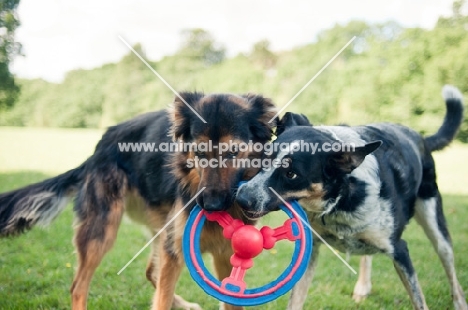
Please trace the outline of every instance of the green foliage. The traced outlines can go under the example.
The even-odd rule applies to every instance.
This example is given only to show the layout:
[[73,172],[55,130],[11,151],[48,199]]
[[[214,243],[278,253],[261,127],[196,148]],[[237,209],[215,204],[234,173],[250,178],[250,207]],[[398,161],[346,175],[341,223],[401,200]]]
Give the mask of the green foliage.
[[267,40],[263,40],[258,42],[253,46],[252,51],[250,55],[250,59],[254,62],[260,65],[261,68],[266,69],[270,69],[274,67],[276,65],[277,61],[277,55],[274,54],[270,49],[270,42]]
[[13,58],[20,53],[21,45],[15,41],[14,35],[16,28],[20,25],[16,12],[20,0],[1,0],[0,3],[0,109],[11,107],[17,98],[19,91],[19,87],[15,82],[14,78],[9,69],[9,65]]
[[225,49],[220,44],[216,43],[213,37],[206,30],[198,28],[193,29],[187,29],[182,32],[183,41],[182,46],[178,53],[182,57],[186,57],[194,61],[202,62],[204,64],[209,66],[210,65],[218,63],[224,60],[225,56]]
[[[414,128],[424,134],[432,134],[440,125],[446,110],[439,92],[444,84],[455,84],[463,93],[468,94],[468,17],[460,14],[461,1],[454,6],[454,16],[441,18],[433,29],[404,28],[393,22],[381,24],[372,24],[356,21],[343,25],[337,25],[319,34],[315,42],[286,52],[274,53],[270,50],[268,41],[262,41],[254,45],[251,53],[224,60],[224,49],[219,47],[209,33],[201,29],[185,30],[181,47],[176,54],[150,64],[177,90],[193,90],[209,92],[260,93],[272,98],[280,107],[289,101],[322,67],[339,50],[354,36],[358,37],[287,109],[306,114],[314,124],[347,123],[351,125],[382,121],[397,122]],[[172,92],[134,55],[130,53],[119,62],[91,70],[77,70],[69,73],[62,84],[53,84],[38,80],[21,80],[22,92],[17,104],[11,111],[0,113],[0,125],[66,127],[105,127],[147,111],[165,108],[174,98]],[[468,122],[464,121],[458,137],[460,141],[468,142]]]

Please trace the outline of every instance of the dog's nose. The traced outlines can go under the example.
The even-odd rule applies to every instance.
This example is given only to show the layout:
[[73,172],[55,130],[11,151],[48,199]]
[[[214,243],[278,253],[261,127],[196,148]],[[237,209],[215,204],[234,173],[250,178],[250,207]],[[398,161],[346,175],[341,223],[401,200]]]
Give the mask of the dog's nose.
[[220,211],[225,210],[228,206],[225,205],[225,201],[223,198],[219,197],[204,197],[203,201],[203,205],[201,205],[202,208],[207,211]]
[[253,200],[245,194],[245,191],[240,191],[242,190],[238,191],[236,198],[235,198],[237,203],[244,209],[247,210],[251,210],[253,206]]

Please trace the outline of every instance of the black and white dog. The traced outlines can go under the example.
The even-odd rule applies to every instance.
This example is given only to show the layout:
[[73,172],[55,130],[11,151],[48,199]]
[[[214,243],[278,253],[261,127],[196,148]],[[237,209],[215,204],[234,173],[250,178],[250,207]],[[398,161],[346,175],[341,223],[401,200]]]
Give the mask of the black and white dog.
[[[399,125],[384,123],[353,127],[341,126],[312,126],[304,116],[289,113],[283,118],[275,144],[289,146],[273,151],[273,158],[288,161],[289,165],[263,171],[238,189],[237,200],[248,217],[255,218],[277,209],[282,202],[280,196],[285,200],[297,199],[307,211],[311,225],[330,245],[343,252],[362,256],[360,266],[360,274],[353,293],[355,301],[365,298],[370,292],[371,255],[382,252],[393,259],[395,268],[409,294],[415,309],[428,309],[410,258],[406,242],[401,238],[405,227],[413,216],[422,227],[435,248],[449,279],[455,309],[468,309],[463,291],[457,279],[451,242],[442,208],[442,202],[436,181],[435,165],[431,152],[442,149],[452,141],[460,126],[463,118],[462,94],[454,86],[444,86],[443,91],[447,110],[444,122],[435,135],[424,137],[409,128]],[[320,241],[316,239],[313,257],[306,273],[293,289],[288,309],[302,309],[317,260]],[[334,143],[355,145],[354,150],[332,149],[336,151],[326,152]],[[297,149],[313,142],[320,147],[313,152]]]

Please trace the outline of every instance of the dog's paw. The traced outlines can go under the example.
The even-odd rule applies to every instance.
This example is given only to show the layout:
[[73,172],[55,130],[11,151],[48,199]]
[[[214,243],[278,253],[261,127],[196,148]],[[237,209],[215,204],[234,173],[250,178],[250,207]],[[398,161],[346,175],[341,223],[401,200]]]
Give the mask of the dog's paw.
[[195,303],[192,303],[185,300],[179,295],[174,295],[173,305],[172,307],[173,309],[190,310],[202,310],[201,306]]
[[174,307],[174,309],[189,310],[202,310],[201,306],[195,303],[191,303],[187,302],[186,304],[176,307]]
[[456,290],[456,294],[453,295],[453,299],[454,307],[455,310],[468,310],[468,306],[466,300],[463,290],[459,284]]
[[368,295],[363,295],[353,294],[353,297],[352,295],[353,300],[357,303],[359,303],[363,301],[367,298]]
[[357,303],[364,301],[370,293],[371,291],[371,283],[365,283],[357,282],[354,288],[352,299]]
[[220,302],[219,310],[243,310],[244,308],[245,307],[230,305],[226,304],[222,302]]

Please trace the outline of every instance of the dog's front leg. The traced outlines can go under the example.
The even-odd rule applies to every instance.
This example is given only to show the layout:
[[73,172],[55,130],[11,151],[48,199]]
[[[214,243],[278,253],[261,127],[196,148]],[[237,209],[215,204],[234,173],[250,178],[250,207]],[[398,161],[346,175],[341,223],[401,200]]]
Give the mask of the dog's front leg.
[[[218,279],[222,280],[230,275],[232,268],[232,266],[230,262],[230,258],[233,252],[227,251],[222,252],[213,252],[213,259],[214,265],[218,278]],[[225,310],[240,310],[244,309],[243,307],[226,304],[222,304],[220,309]],[[227,245],[220,248],[229,248]]]
[[161,241],[159,263],[156,290],[153,300],[152,310],[171,310],[174,301],[175,289],[177,281],[183,268],[183,259],[181,254],[177,247],[171,234],[174,230],[169,227],[166,229],[172,231],[164,231],[161,235]]
[[[181,296],[175,294],[175,287],[184,265],[184,261],[182,251],[182,246],[183,228],[187,220],[187,213],[181,213],[161,234],[159,254],[159,258],[156,270],[157,276],[151,278],[156,280],[156,292],[154,296],[152,310],[158,310],[181,309],[188,310],[202,310],[198,304],[185,301]],[[180,208],[175,207],[174,213]],[[169,218],[174,215],[169,214]]]
[[358,280],[354,288],[353,295],[353,299],[356,302],[361,302],[370,294],[372,285],[371,280],[372,256],[365,255],[361,257],[360,264],[359,275]]
[[303,309],[304,304],[307,297],[308,290],[311,282],[313,278],[318,259],[319,250],[321,243],[319,242],[315,242],[311,259],[310,260],[306,271],[302,277],[293,288],[291,294],[288,305],[287,310],[298,310]]
[[394,251],[393,256],[394,266],[399,276],[410,296],[413,307],[416,310],[428,310],[423,293],[420,287],[417,276],[412,264],[406,242],[404,240],[400,240],[396,242]]

